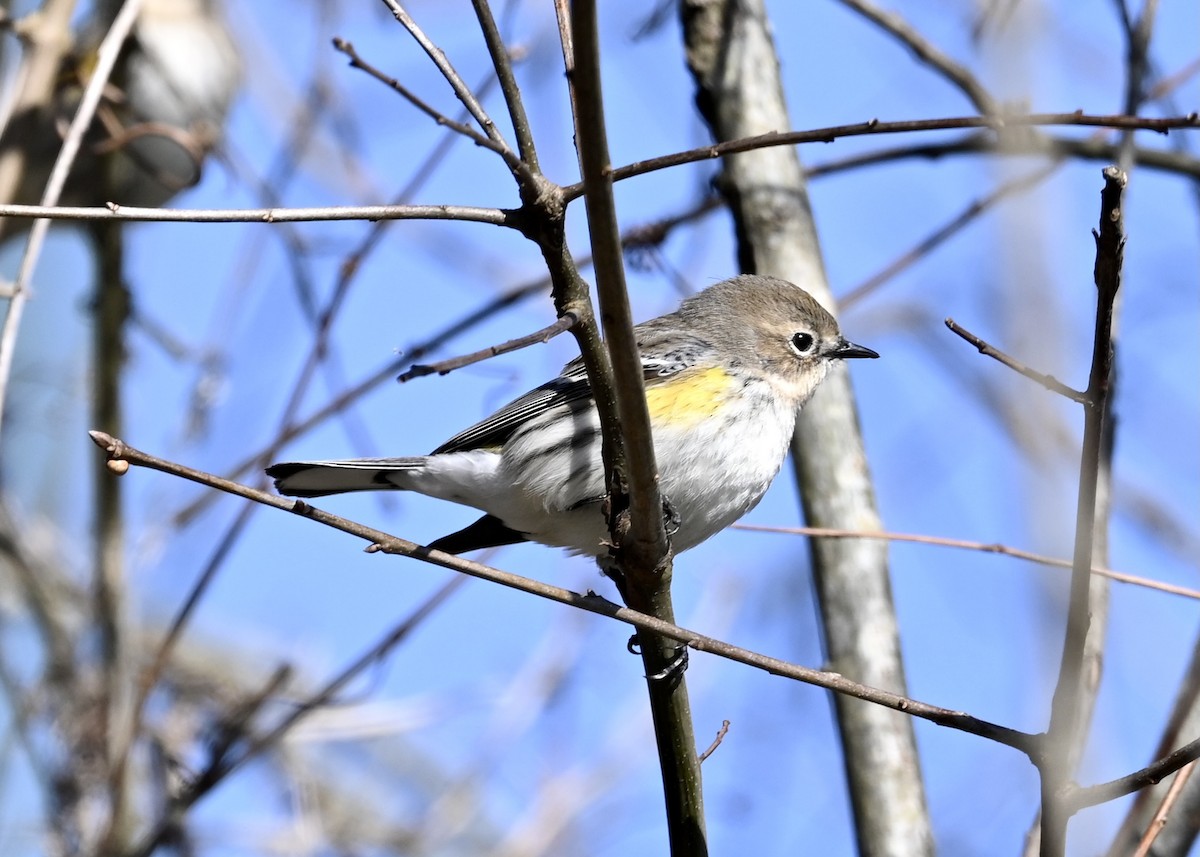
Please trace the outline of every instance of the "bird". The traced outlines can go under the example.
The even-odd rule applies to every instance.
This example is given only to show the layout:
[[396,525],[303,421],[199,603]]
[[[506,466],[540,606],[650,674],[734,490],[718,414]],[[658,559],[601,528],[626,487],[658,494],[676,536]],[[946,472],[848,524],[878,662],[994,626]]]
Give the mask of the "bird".
[[[661,491],[674,515],[672,545],[677,554],[696,546],[742,517],[761,500],[785,460],[799,410],[809,400],[835,360],[879,357],[875,351],[844,339],[835,318],[806,291],[781,278],[743,274],[711,286],[684,300],[676,311],[635,325]],[[406,490],[472,507],[486,513],[469,527],[431,542],[428,547],[454,554],[530,541],[597,558],[607,554],[609,537],[603,506],[606,495],[599,418],[581,357],[568,362],[559,375],[454,436],[426,456],[276,463],[265,470],[281,494],[306,498],[357,491]]]
[[[159,207],[199,181],[204,163],[217,147],[233,102],[240,88],[242,67],[240,52],[215,0],[144,0],[122,54],[114,80],[109,82],[95,118],[76,157],[58,204],[66,206],[101,206],[110,201],[127,206]],[[14,114],[0,135],[0,156],[14,149],[23,152],[23,171],[7,202],[39,204],[62,143],[96,64],[96,52],[122,5],[122,0],[98,0],[77,38],[77,49],[65,56],[50,105],[35,104]],[[25,218],[0,218],[0,240],[25,234],[33,221]]]

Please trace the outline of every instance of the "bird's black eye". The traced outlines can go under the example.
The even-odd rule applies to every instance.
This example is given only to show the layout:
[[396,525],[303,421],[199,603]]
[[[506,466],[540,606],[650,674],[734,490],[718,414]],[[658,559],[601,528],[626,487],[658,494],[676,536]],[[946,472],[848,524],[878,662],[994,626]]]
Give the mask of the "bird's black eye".
[[791,344],[799,354],[807,354],[811,352],[815,343],[814,337],[810,334],[806,332],[796,332],[791,339]]

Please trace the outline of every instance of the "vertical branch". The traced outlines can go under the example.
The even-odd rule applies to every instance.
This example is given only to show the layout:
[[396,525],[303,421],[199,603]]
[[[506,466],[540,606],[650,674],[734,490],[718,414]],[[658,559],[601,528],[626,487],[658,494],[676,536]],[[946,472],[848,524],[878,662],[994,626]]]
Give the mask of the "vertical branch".
[[1105,186],[1102,192],[1100,224],[1096,236],[1097,251],[1094,276],[1097,290],[1093,351],[1087,396],[1077,507],[1075,541],[1066,632],[1047,736],[1047,753],[1040,765],[1042,780],[1042,830],[1041,853],[1044,857],[1060,857],[1064,854],[1068,814],[1057,795],[1071,777],[1081,699],[1087,679],[1084,668],[1090,622],[1090,581],[1097,523],[1097,493],[1107,434],[1113,363],[1112,334],[1115,301],[1119,290],[1124,244],[1122,198],[1127,179],[1125,173],[1115,166],[1104,169]]
[[[674,623],[670,586],[672,562],[665,526],[644,384],[644,371],[636,342],[626,286],[614,199],[601,84],[599,39],[595,0],[574,0],[570,16],[574,63],[571,75],[577,138],[601,316],[613,370],[616,402],[627,468],[614,472],[610,481],[610,525],[623,596],[630,607]],[[645,633],[637,634],[645,667],[664,788],[672,855],[698,855],[707,853],[700,770],[686,685],[678,669],[679,648],[673,641]]]
[[[697,82],[697,103],[718,142],[791,128],[763,0],[685,0],[682,7],[689,66]],[[928,855],[934,850],[912,724],[909,718],[842,695],[834,696],[859,850],[862,855]],[[726,157],[720,184],[735,220],[741,271],[781,276],[803,287],[829,308],[833,304],[801,166],[793,148],[771,148]],[[886,544],[869,540],[817,539],[812,542],[813,567],[830,668],[866,684],[904,694],[905,681],[888,572]],[[793,452],[805,515],[810,526],[867,531],[881,529],[849,378],[844,370],[835,370],[800,415]]]
[[[126,743],[134,739],[127,734],[132,700],[131,660],[127,642],[128,614],[125,593],[125,539],[122,496],[125,480],[112,477],[105,462],[93,462],[94,555],[93,586],[93,613],[98,639],[100,681],[96,708],[103,721],[98,733],[105,739],[109,777],[110,814],[107,845],[111,848],[118,843],[110,837],[119,836],[124,811]],[[91,423],[110,433],[122,431],[121,381],[125,362],[125,331],[130,309],[130,296],[124,279],[122,227],[119,223],[97,221],[90,228],[97,260],[97,277],[92,319],[93,335]]]
[[[1110,586],[1105,579],[1094,577],[1089,582],[1088,605],[1089,623],[1083,644],[1073,708],[1074,726],[1054,736],[1054,742],[1066,742],[1055,751],[1061,754],[1058,760],[1067,776],[1076,770],[1085,745],[1098,693],[1106,635]],[[1131,18],[1126,0],[1115,0],[1121,20],[1126,42],[1123,113],[1135,116],[1145,100],[1145,82],[1149,67],[1149,45],[1157,9],[1157,0],[1146,0],[1136,21]],[[1112,508],[1112,454],[1115,428],[1111,412],[1115,376],[1110,372],[1105,398],[1099,406],[1104,409],[1096,470],[1091,537],[1092,562],[1108,565],[1108,524]],[[1117,292],[1120,270],[1118,257],[1115,272],[1104,272],[1115,277],[1107,311],[1109,319],[1105,351],[1115,351],[1117,338],[1116,319],[1122,298]],[[1126,174],[1134,164],[1135,136],[1131,129],[1121,134],[1117,166]],[[1100,280],[1101,254],[1111,258],[1119,252],[1120,234],[1107,238],[1107,247],[1097,247],[1097,283],[1102,301],[1106,299]],[[1025,855],[1036,854],[1040,844],[1036,828],[1028,838]],[[1101,236],[1107,224],[1108,201],[1102,201]],[[1093,400],[1088,407],[1098,407]]]

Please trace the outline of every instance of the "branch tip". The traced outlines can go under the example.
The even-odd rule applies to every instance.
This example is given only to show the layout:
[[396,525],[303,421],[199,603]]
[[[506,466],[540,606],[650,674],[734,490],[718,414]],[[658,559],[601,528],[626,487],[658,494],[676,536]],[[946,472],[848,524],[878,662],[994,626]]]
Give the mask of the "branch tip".
[[97,430],[90,430],[88,434],[95,444],[109,454],[110,458],[117,459],[123,455],[125,446],[123,442],[105,432]]

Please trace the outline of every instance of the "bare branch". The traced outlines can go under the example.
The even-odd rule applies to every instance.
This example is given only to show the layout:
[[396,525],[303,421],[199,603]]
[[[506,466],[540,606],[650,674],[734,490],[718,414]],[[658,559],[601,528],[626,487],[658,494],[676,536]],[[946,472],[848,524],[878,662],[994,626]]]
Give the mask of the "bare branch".
[[[819,538],[852,538],[873,539],[954,548],[1003,555],[1041,565],[1059,568],[1072,568],[1074,561],[1039,554],[1002,544],[915,534],[834,529],[819,527],[782,527],[737,523],[730,527],[744,531],[808,536]],[[1200,590],[1176,585],[1099,566],[1093,566],[1090,570],[1092,574],[1113,580],[1191,599],[1200,600]]]
[[1154,815],[1143,837],[1132,857],[1148,857],[1156,839],[1167,823],[1170,813],[1174,808],[1184,788],[1194,771],[1195,767],[1194,761],[1177,772],[1166,794]]
[[1095,270],[1097,301],[1092,362],[1088,385],[1080,471],[1074,555],[1066,629],[1058,681],[1056,685],[1047,734],[1047,756],[1038,763],[1042,781],[1042,815],[1041,852],[1043,857],[1061,857],[1065,850],[1066,829],[1070,816],[1081,804],[1063,802],[1061,792],[1072,776],[1073,738],[1076,731],[1086,644],[1091,620],[1089,590],[1097,515],[1097,487],[1102,466],[1112,368],[1112,330],[1114,305],[1120,285],[1124,244],[1122,199],[1127,177],[1118,167],[1105,168]]
[[108,220],[126,222],[241,223],[280,223],[364,220],[451,220],[483,223],[519,228],[513,220],[513,212],[505,209],[447,205],[394,205],[237,209],[176,209],[133,207],[111,203],[106,207],[60,207],[49,205],[0,205],[0,217],[43,218],[49,220]]
[[[540,170],[532,131],[524,107],[520,90],[513,72],[512,59],[489,7],[487,0],[472,0],[476,13],[509,113],[516,137],[521,161],[529,171],[536,173]],[[514,168],[514,174],[519,174],[518,170]]]
[[396,380],[405,383],[415,378],[436,374],[445,375],[456,369],[460,368],[533,345],[545,343],[556,336],[571,329],[577,320],[572,314],[567,314],[553,323],[535,332],[500,343],[468,354],[431,364],[412,364],[409,369],[399,375]]
[[452,119],[434,108],[394,78],[386,74],[361,58],[352,44],[344,39],[335,37],[332,42],[333,46],[349,58],[351,67],[361,70],[388,86],[437,123],[469,139],[477,145],[500,155],[513,170],[519,166],[519,160],[509,147],[482,134],[461,122]]
[[985,721],[959,711],[941,708],[850,680],[836,672],[811,669],[747,650],[616,604],[592,592],[582,594],[537,581],[450,554],[434,550],[332,514],[303,501],[287,499],[148,454],[102,432],[92,431],[88,435],[108,455],[110,472],[121,476],[132,465],[162,472],[312,520],[368,542],[368,552],[409,557],[631,625],[640,630],[674,639],[697,651],[706,652],[784,677],[844,694],[1004,744],[1034,757],[1040,754],[1040,737]]
[[721,744],[728,733],[731,723],[729,720],[724,720],[713,741],[705,751],[700,754],[698,762],[702,763],[714,753]]
[[[827,143],[842,138],[874,135],[974,128],[985,128],[998,131],[1014,127],[1068,126],[1097,127],[1154,131],[1165,135],[1169,130],[1200,127],[1200,117],[1195,113],[1177,117],[1158,118],[1118,115],[1094,115],[1077,112],[1068,113],[1012,114],[885,122],[875,119],[865,122],[805,131],[781,132],[776,131],[740,138],[633,163],[613,170],[613,180],[618,181],[679,165],[718,158],[726,155],[766,148],[820,142]],[[569,201],[583,194],[582,184],[562,188]]]
[[1108,782],[1071,790],[1063,797],[1064,812],[1069,815],[1091,806],[1112,801],[1157,783],[1169,775],[1200,758],[1200,738],[1197,738],[1165,757],[1148,766],[1123,777]]
[[[608,455],[609,527],[612,538],[611,560],[623,599],[628,606],[673,624],[675,618],[671,596],[672,552],[666,531],[648,406],[644,386],[644,369],[633,327],[616,214],[601,81],[599,32],[595,0],[573,0],[570,11],[573,69],[569,79],[573,93],[576,139],[583,182],[600,311],[615,382],[615,402],[620,424],[619,445]],[[638,641],[647,677],[647,686],[661,769],[671,855],[706,855],[707,851],[700,768],[686,684],[679,670],[679,650],[672,640],[640,632]]]
[[1048,390],[1081,404],[1091,404],[1087,393],[1078,391],[1064,384],[1053,377],[1033,369],[990,344],[961,326],[951,318],[947,318],[944,323],[953,332],[977,348],[980,353],[993,358],[1019,374],[1036,382]]
[[484,131],[488,137],[511,154],[515,155],[492,120],[443,52],[423,31],[416,23],[398,0],[383,0],[396,19],[410,34],[427,54],[450,85],[456,96]]

